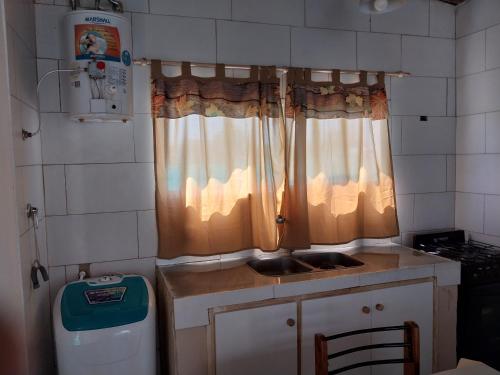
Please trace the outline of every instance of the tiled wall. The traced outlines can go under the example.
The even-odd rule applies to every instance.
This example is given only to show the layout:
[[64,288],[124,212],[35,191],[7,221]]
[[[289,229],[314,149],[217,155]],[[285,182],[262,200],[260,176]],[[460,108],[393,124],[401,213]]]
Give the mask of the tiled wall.
[[24,298],[25,320],[28,344],[28,365],[30,375],[52,374],[52,345],[50,323],[49,284],[41,281],[41,288],[34,290],[31,285],[30,270],[36,255],[33,224],[26,217],[26,205],[30,203],[39,209],[41,219],[37,233],[40,247],[41,263],[47,265],[44,198],[41,143],[39,135],[25,141],[21,140],[21,128],[33,131],[38,127],[38,107],[36,97],[36,69],[35,14],[33,2],[29,0],[6,0],[5,4],[7,27],[7,35],[12,121],[12,133],[14,144],[14,156],[16,168],[16,180],[17,214],[19,238],[19,249],[21,256],[22,293]]
[[[132,21],[134,57],[246,64],[267,64],[349,69],[406,70],[412,72],[412,78],[386,80],[392,99],[392,138],[401,228],[406,235],[415,231],[448,228],[454,226],[455,82],[455,20],[454,7],[434,0],[410,0],[406,7],[393,13],[371,17],[360,13],[352,0],[130,0],[124,2]],[[91,263],[92,274],[113,270],[145,272],[152,276],[156,251],[152,132],[149,97],[149,67],[134,67],[134,121],[128,125],[76,124],[67,120],[64,88],[56,76],[42,86],[42,151],[44,168],[48,255],[54,290],[66,280],[74,278],[79,263]],[[38,0],[36,7],[38,60],[39,74],[62,65],[59,38],[61,18],[69,9],[67,0]],[[419,122],[419,115],[429,116],[427,122]]]
[[457,39],[456,44],[457,52],[457,120],[456,161],[457,165],[456,184],[456,226],[470,231],[472,238],[492,243],[500,244],[500,0],[474,0],[460,7],[457,12]]

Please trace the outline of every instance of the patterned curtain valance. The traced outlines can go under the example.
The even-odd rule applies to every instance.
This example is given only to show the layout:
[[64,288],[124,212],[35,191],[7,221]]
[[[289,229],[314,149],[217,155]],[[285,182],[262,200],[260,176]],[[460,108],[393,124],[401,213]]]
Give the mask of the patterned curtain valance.
[[225,76],[225,68],[223,64],[216,64],[216,76],[207,78],[194,76],[191,73],[190,63],[182,62],[182,75],[174,77],[166,77],[161,74],[161,65],[159,61],[153,61],[152,70],[158,71],[153,74],[153,81],[152,110],[155,118],[168,118],[173,119],[195,114],[211,117],[222,116],[230,118],[242,118],[255,117],[261,114],[274,118],[278,118],[280,113],[279,90],[279,80],[276,76],[276,71],[274,67],[263,67],[251,66],[250,78],[231,78]]
[[344,84],[340,82],[340,70],[332,70],[332,82],[319,82],[311,80],[311,69],[290,68],[287,78],[289,84],[287,92],[287,103],[291,103],[286,109],[287,117],[293,117],[295,110],[299,109],[308,118],[326,119],[337,118],[353,119],[358,118],[370,118],[375,121],[387,118],[388,110],[383,71],[377,74],[377,82],[373,85],[367,85],[367,72],[361,70],[359,82],[351,84]]

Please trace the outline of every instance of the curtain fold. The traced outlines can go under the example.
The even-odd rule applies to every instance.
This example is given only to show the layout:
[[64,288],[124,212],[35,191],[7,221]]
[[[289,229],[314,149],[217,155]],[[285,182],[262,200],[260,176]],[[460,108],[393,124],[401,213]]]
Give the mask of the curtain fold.
[[354,84],[341,84],[339,70],[332,71],[332,82],[312,82],[310,69],[289,69],[285,104],[287,147],[287,178],[285,192],[284,209],[287,220],[281,246],[292,249],[306,248],[313,244],[342,244],[361,238],[384,238],[399,235],[396,209],[394,184],[388,126],[387,100],[384,85],[384,74],[380,73],[376,84],[368,86],[366,72],[361,72],[359,82]]
[[202,256],[232,252],[247,249],[259,248],[266,251],[275,251],[278,247],[279,238],[276,217],[280,213],[284,184],[284,127],[280,121],[281,104],[279,94],[279,82],[273,68],[252,67],[249,79],[228,78],[224,75],[224,65],[217,65],[215,78],[202,78],[191,75],[189,63],[183,63],[181,77],[164,77],[158,61],[152,67],[153,85],[152,108],[154,120],[156,185],[156,206],[159,237],[159,257],[170,258],[189,255]]

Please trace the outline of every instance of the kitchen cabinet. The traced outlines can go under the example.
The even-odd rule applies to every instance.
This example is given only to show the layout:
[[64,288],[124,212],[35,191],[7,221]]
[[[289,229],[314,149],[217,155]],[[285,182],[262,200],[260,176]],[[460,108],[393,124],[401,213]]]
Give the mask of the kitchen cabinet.
[[280,304],[215,314],[215,366],[217,375],[280,375],[297,375],[297,303],[284,303]]
[[[419,327],[420,341],[420,371],[422,375],[432,374],[433,310],[433,286],[431,282],[400,287],[375,290],[372,295],[372,327],[397,325],[409,320],[415,321]],[[403,342],[403,334],[401,330],[392,332],[381,332],[372,334],[373,342]],[[401,375],[403,370],[403,364],[376,366],[372,368],[372,375]],[[373,351],[372,356],[373,360],[395,358],[402,358],[403,354],[402,349],[394,349]]]
[[[302,336],[301,341],[302,363],[302,375],[314,375],[314,334],[319,333],[330,335],[353,330],[384,326],[402,325],[404,321],[413,320],[420,326],[421,375],[429,375],[432,371],[432,357],[433,285],[431,281],[417,284],[377,289],[370,291],[337,296],[306,300],[302,302]],[[329,352],[334,352],[349,348],[372,343],[387,342],[402,342],[404,333],[400,332],[385,332],[353,336],[329,343]],[[330,369],[338,368],[351,363],[380,359],[397,358],[402,357],[402,349],[395,348],[360,352],[330,362]],[[402,365],[382,365],[369,368],[361,368],[345,373],[349,375],[382,375],[402,374]]]
[[[371,304],[371,291],[337,296],[302,301],[302,375],[314,375],[315,371],[314,354],[314,334],[321,333],[328,335],[360,329],[366,329],[371,327],[371,316],[366,310]],[[335,342],[328,342],[329,353],[343,350],[355,346],[370,345],[370,336],[365,334],[341,339]],[[334,368],[342,367],[348,363],[361,362],[371,360],[369,351],[355,353],[330,361],[330,365],[336,360]],[[361,368],[357,370],[356,375],[370,375],[370,368]]]

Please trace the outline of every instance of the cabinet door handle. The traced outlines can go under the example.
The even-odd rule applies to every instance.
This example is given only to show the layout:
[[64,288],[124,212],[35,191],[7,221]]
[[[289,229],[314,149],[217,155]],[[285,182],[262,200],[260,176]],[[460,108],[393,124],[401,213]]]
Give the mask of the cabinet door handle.
[[383,311],[385,307],[384,305],[379,303],[380,304],[376,304],[375,308],[377,309],[375,310],[382,311]]
[[371,310],[370,307],[366,306],[363,306],[362,308],[362,312],[365,314],[369,314]]
[[295,320],[291,318],[287,319],[287,322],[286,322],[289,327],[291,327],[295,326]]

